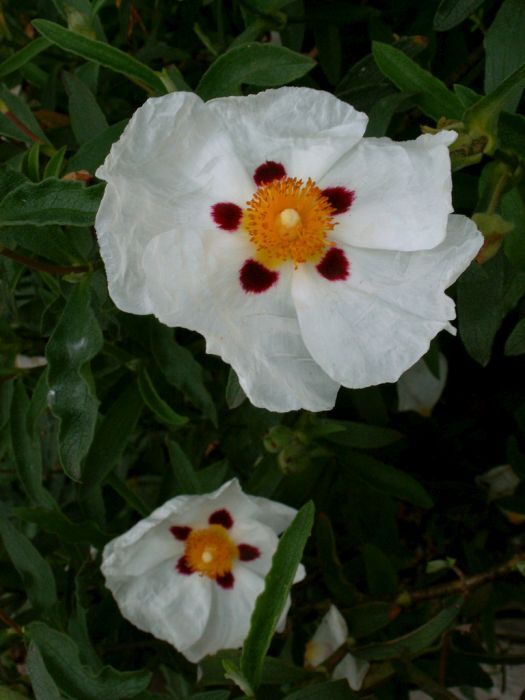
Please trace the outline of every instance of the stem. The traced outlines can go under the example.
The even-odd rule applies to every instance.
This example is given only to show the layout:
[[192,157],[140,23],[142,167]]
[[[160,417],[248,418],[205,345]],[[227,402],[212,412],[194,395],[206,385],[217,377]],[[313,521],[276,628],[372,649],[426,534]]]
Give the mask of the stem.
[[509,179],[510,179],[511,175],[508,169],[505,169],[500,176],[493,191],[486,210],[486,214],[494,214],[498,208],[502,196],[505,190]]
[[0,248],[0,254],[21,264],[28,268],[56,275],[65,275],[75,273],[83,273],[91,271],[100,264],[98,261],[92,264],[67,266],[60,266],[47,263],[26,256],[6,248]]
[[0,609],[0,620],[7,626],[14,630],[18,634],[23,636],[24,633],[22,627],[17,623],[4,611]]
[[426,589],[400,594],[403,596],[402,600],[398,600],[399,604],[406,605],[410,605],[425,600],[444,597],[458,593],[463,594],[468,594],[474,589],[478,588],[486,583],[514,572],[517,564],[521,561],[525,561],[525,553],[518,553],[506,562],[491,568],[484,572],[467,577],[465,576],[459,580],[449,583],[432,586]]
[[459,700],[458,696],[453,693],[434,680],[433,678],[424,672],[406,659],[403,663],[409,679],[436,700]]

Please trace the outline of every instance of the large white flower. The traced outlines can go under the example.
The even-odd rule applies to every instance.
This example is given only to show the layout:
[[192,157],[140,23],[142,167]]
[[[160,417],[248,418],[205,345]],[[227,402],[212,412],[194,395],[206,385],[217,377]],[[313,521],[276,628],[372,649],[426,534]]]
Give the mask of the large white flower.
[[451,215],[451,176],[448,146],[455,138],[453,131],[421,136],[416,141],[397,143],[385,138],[362,138],[368,118],[326,92],[302,88],[282,88],[244,97],[220,98],[204,103],[193,93],[175,93],[149,100],[137,111],[97,174],[108,183],[95,223],[113,300],[122,310],[140,314],[154,313],[164,324],[192,329],[205,335],[208,352],[218,354],[235,369],[244,390],[255,405],[278,411],[297,409],[324,410],[333,407],[339,385],[357,388],[396,380],[427,351],[430,340],[455,317],[454,303],[444,292],[473,259],[483,241],[474,224],[464,216]]
[[[331,605],[328,611],[321,621],[314,635],[307,645],[305,653],[305,665],[314,668],[320,665],[334,653],[348,638],[348,628],[345,620],[336,606]],[[370,665],[367,661],[359,659],[348,652],[335,667],[332,674],[333,680],[346,679],[351,688],[356,691],[360,690]]]
[[[289,525],[296,513],[294,509],[266,498],[250,496],[243,493],[237,480],[233,479],[214,492],[206,495],[184,495],[173,498],[125,533],[107,544],[103,553],[102,572],[123,616],[139,628],[170,643],[193,663],[219,650],[241,647],[246,636],[257,596],[261,593],[278,541],[278,535]],[[290,602],[289,598],[277,629],[282,631]],[[300,581],[305,576],[304,567],[300,564],[294,580]]]

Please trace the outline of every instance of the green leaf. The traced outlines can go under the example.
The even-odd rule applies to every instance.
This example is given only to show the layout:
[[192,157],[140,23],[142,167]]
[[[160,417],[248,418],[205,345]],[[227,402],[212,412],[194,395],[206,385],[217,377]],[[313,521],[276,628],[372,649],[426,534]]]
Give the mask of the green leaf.
[[188,418],[177,413],[159,396],[146,369],[142,367],[138,376],[138,386],[145,404],[150,408],[159,420],[174,428],[178,428],[184,425],[188,422]]
[[52,506],[54,502],[52,497],[42,485],[42,461],[40,439],[30,433],[26,422],[29,409],[29,402],[23,382],[20,378],[16,383],[11,406],[11,417],[10,421],[11,431],[11,441],[13,450],[15,467],[22,486],[27,496],[35,505]]
[[511,114],[503,111],[500,115],[498,123],[498,137],[501,148],[512,152],[519,156],[522,160],[525,160],[525,117],[521,115]]
[[423,508],[430,508],[433,504],[432,499],[423,487],[411,476],[368,455],[356,453],[352,453],[348,458],[346,469],[380,492]]
[[39,650],[35,644],[31,641],[28,651],[26,661],[27,669],[36,700],[61,700],[62,697],[56,685],[46,668]]
[[149,673],[143,671],[131,672],[122,672],[107,666],[96,672],[81,663],[78,648],[72,639],[66,635],[53,629],[41,622],[31,622],[26,629],[29,637],[38,647],[47,669],[60,689],[76,700],[119,700],[123,698],[133,698],[148,687],[151,677]]
[[50,566],[28,538],[16,529],[14,525],[9,521],[5,513],[5,508],[0,513],[0,533],[6,550],[15,568],[23,581],[25,592],[34,609],[44,615],[50,615],[57,602],[57,595],[54,577]]
[[391,604],[379,601],[373,601],[355,606],[348,611],[345,616],[347,621],[350,635],[356,639],[369,636],[389,625],[399,613],[399,607]]
[[5,196],[0,203],[0,226],[15,225],[27,225],[42,226],[52,224],[79,226],[91,226],[94,222],[96,213],[98,209],[104,188],[103,184],[87,187],[80,182],[59,180],[54,178],[50,178],[41,182],[23,184]]
[[443,610],[430,620],[410,633],[383,643],[366,645],[362,647],[357,647],[351,651],[360,658],[375,661],[397,658],[402,658],[407,655],[417,655],[428,649],[443,633],[449,629],[459,613],[464,599],[459,598],[449,606]]
[[448,90],[444,83],[423,68],[401,51],[390,45],[374,41],[372,51],[377,64],[382,73],[388,78],[403,92],[413,94],[413,100],[425,114],[437,120],[444,116],[453,119],[458,119],[462,117],[463,109],[460,101],[455,94]]
[[202,78],[196,90],[202,99],[207,100],[217,97],[242,94],[241,89],[242,85],[246,84],[262,87],[275,87],[287,84],[305,75],[316,65],[312,58],[273,44],[247,43],[232,49],[219,57],[208,69]]
[[336,681],[330,681],[323,683],[318,683],[295,691],[285,696],[284,700],[351,700],[360,697],[352,691],[348,683],[344,678]]
[[118,493],[128,506],[137,512],[140,516],[144,518],[150,515],[151,510],[130,486],[117,473],[111,472],[106,479],[107,485],[111,487],[117,493]]
[[241,657],[241,671],[255,690],[261,682],[264,658],[267,652],[276,627],[283,610],[301,560],[304,548],[312,528],[315,510],[312,502],[308,502],[300,510],[281,538],[272,560],[272,566],[265,579],[265,588],[257,599],[250,623],[250,629],[244,644]]
[[205,386],[203,376],[203,370],[190,351],[176,342],[172,330],[157,323],[151,326],[150,339],[151,350],[157,365],[169,383],[180,391],[196,406],[216,424],[217,418],[217,413],[211,396]]
[[[525,31],[525,4],[520,0],[505,0],[502,4],[484,39],[485,53],[485,93],[490,94],[510,75],[525,63],[525,43],[523,39]],[[516,110],[521,96],[522,88],[518,87],[506,98],[504,108],[511,113]]]
[[45,167],[44,172],[43,179],[50,178],[59,178],[61,174],[65,155],[67,148],[64,144],[60,149],[56,151],[50,159]]
[[354,587],[347,579],[343,571],[342,565],[338,555],[335,537],[330,520],[324,513],[319,513],[317,520],[315,533],[316,537],[317,552],[321,566],[322,575],[327,586],[332,596],[342,604],[346,606],[350,605],[355,601],[356,595],[356,591]]
[[78,480],[81,474],[81,463],[88,451],[92,441],[97,417],[98,403],[90,373],[89,362],[102,348],[103,341],[102,332],[90,305],[90,293],[89,280],[85,279],[72,290],[63,312],[50,338],[46,348],[46,355],[49,366],[48,380],[49,386],[48,400],[50,409],[59,420],[59,457],[65,472],[72,478]]
[[[266,657],[263,664],[262,685],[272,685],[295,684],[310,681],[318,675],[311,670],[296,666],[279,659],[271,657]],[[227,650],[216,653],[216,655],[208,656],[199,663],[202,671],[202,685],[227,685],[224,676],[223,660],[229,659],[237,664],[240,658],[240,652]]]
[[97,428],[96,433],[85,461],[82,477],[83,478],[82,493],[86,496],[94,491],[104,480],[118,462],[125,448],[132,436],[143,407],[143,402],[136,382],[132,380],[110,406]]
[[437,31],[447,31],[453,28],[462,22],[478,8],[485,0],[441,0],[434,17],[433,27]]
[[162,81],[157,73],[136,59],[117,48],[74,32],[46,19],[36,19],[31,22],[36,30],[44,37],[64,50],[80,56],[86,60],[98,63],[118,73],[124,74],[134,82],[155,94],[164,94],[166,90]]
[[525,318],[522,318],[516,325],[506,341],[505,348],[505,354],[512,356],[520,355],[525,353]]
[[[27,700],[27,695],[23,695],[8,688],[6,686],[0,685],[0,700]],[[38,697],[36,700],[40,700]]]
[[239,382],[238,376],[232,368],[230,368],[225,393],[225,398],[228,408],[234,409],[240,406],[247,398],[245,393]]
[[104,131],[100,133],[93,139],[82,145],[74,155],[69,160],[67,165],[66,172],[72,172],[84,169],[93,174],[104,161],[109,152],[111,147],[120,137],[127,123],[127,119],[110,126]]
[[108,123],[93,94],[86,84],[73,73],[64,72],[62,75],[64,83],[69,99],[69,114],[71,122],[71,127],[79,145],[90,141],[98,136],[108,128]]
[[59,510],[55,509],[36,507],[32,508],[22,507],[14,510],[15,515],[19,518],[25,521],[37,524],[43,531],[57,535],[61,540],[72,544],[87,543],[95,547],[101,547],[105,545],[109,538],[107,534],[102,531],[97,524],[91,521],[74,522]]
[[203,492],[200,483],[198,475],[191,462],[178,443],[168,438],[167,443],[170,461],[173,471],[178,492],[182,494],[198,494]]
[[500,113],[505,108],[508,99],[512,97],[518,88],[522,89],[525,82],[525,65],[522,65],[502,82],[489,94],[481,98],[465,111],[464,120],[472,137],[477,138],[483,136],[488,140],[484,151],[490,154],[497,148],[497,126]]
[[46,39],[41,37],[32,41],[21,49],[10,56],[1,63],[0,64],[0,78],[2,78],[17,70],[33,59],[40,53],[49,47],[52,44]]
[[398,586],[398,580],[396,571],[391,561],[382,550],[369,542],[362,547],[362,552],[365,564],[366,573],[368,586],[371,594],[375,597],[386,595],[392,595],[396,593]]
[[38,121],[24,99],[14,94],[5,86],[0,89],[0,99],[5,102],[8,108],[11,113],[19,123],[18,130],[29,130],[30,134],[25,133],[26,137],[29,136],[31,142],[40,140],[42,143],[51,144],[43,131]]

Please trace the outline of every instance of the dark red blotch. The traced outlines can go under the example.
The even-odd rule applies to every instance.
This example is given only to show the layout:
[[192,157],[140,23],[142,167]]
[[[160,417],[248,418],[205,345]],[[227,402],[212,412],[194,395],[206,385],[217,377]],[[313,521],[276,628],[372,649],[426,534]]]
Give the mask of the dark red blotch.
[[176,567],[179,572],[184,575],[189,575],[194,573],[192,569],[187,560],[186,556],[181,556],[178,561]]
[[269,160],[258,166],[254,173],[253,178],[257,186],[267,185],[277,179],[281,179],[286,177],[286,170],[282,164],[274,161]]
[[319,273],[328,280],[331,281],[345,280],[349,277],[350,269],[350,264],[343,250],[336,248],[331,248],[325,255],[321,262],[316,266]]
[[252,293],[261,293],[269,289],[272,285],[276,283],[279,277],[278,273],[267,268],[253,259],[248,259],[243,265],[240,271],[239,276],[240,282],[245,292]]
[[239,559],[242,561],[252,561],[260,557],[260,551],[257,547],[247,544],[241,544],[238,546],[239,554]]
[[232,517],[228,510],[224,509],[221,509],[216,511],[211,514],[208,521],[210,524],[219,525],[227,529],[231,528],[234,522]]
[[341,186],[325,188],[322,193],[328,200],[334,210],[333,214],[336,215],[344,213],[348,211],[352,205],[355,199],[355,192]]
[[193,528],[186,526],[170,526],[170,531],[175,538],[182,541],[186,540],[191,532]]
[[239,227],[242,217],[242,208],[235,204],[230,202],[222,202],[213,205],[211,209],[212,218],[218,227],[226,231],[235,231]]
[[219,575],[216,579],[217,584],[221,586],[222,588],[227,589],[232,589],[234,585],[235,580],[233,575],[230,571],[220,576]]

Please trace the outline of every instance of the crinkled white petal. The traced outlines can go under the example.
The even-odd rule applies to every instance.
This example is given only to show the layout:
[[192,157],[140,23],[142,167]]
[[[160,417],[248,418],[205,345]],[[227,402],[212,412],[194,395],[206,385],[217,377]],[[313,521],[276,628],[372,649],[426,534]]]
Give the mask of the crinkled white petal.
[[338,386],[312,359],[303,342],[290,293],[292,265],[281,267],[279,281],[266,291],[259,294],[246,293],[241,287],[239,275],[243,263],[254,255],[247,237],[238,232],[232,234],[214,229],[201,230],[188,227],[183,230],[169,232],[158,236],[146,246],[143,263],[153,312],[164,323],[170,326],[182,326],[205,335],[208,352],[218,354],[235,369],[242,387],[254,405],[281,412],[302,408],[318,411],[329,409],[334,405]]
[[434,407],[439,400],[446,384],[448,366],[446,358],[440,352],[438,362],[439,377],[434,375],[423,358],[405,372],[397,381],[398,411],[415,411],[424,416],[430,416]]
[[312,638],[308,643],[305,655],[305,662],[308,666],[315,667],[321,664],[343,644],[348,636],[348,628],[345,620],[338,609],[335,605],[331,605],[327,613],[325,614]]
[[253,184],[235,154],[229,135],[202,101],[192,93],[177,92],[162,97],[150,99],[136,111],[119,140],[112,148],[105,162],[97,171],[97,176],[108,183],[96,220],[95,225],[108,278],[109,291],[114,301],[122,310],[142,314],[152,312],[145,287],[142,260],[144,246],[155,236],[174,227],[174,217],[187,199],[198,195],[201,201],[232,201],[242,204],[252,195]]
[[423,135],[411,142],[395,142],[387,138],[366,138],[337,162],[318,184],[322,189],[326,187],[343,186],[355,193],[355,198],[349,211],[336,217],[337,225],[330,235],[330,239],[360,247],[404,251],[412,251],[433,248],[445,239],[448,215],[452,210],[451,191],[452,187],[449,151],[447,147],[456,137],[455,132],[446,131],[433,135]]
[[282,163],[290,177],[319,179],[347,151],[353,147],[363,136],[368,120],[367,116],[326,92],[307,88],[286,87],[265,91],[245,97],[229,97],[212,100],[207,104],[222,122],[223,126],[231,135],[240,158],[252,175],[258,166],[268,160]]
[[482,238],[472,221],[462,216],[450,215],[446,240],[434,249],[409,253],[343,247],[350,263],[350,277],[343,281],[327,281],[311,266],[304,265],[295,272],[292,290],[303,338],[310,353],[329,375],[345,386],[356,388],[395,381],[427,351],[431,339],[455,317],[454,303],[444,292],[474,258],[482,243]]
[[151,633],[157,638],[168,642],[183,652],[186,647],[196,642],[203,634],[210,615],[213,588],[217,585],[211,579],[194,574],[190,575],[180,574],[176,568],[178,557],[166,560],[139,575],[127,575],[121,574],[113,568],[101,567],[106,579],[106,585],[113,595],[123,616],[141,630]]
[[359,659],[350,653],[349,652],[335,668],[332,675],[334,680],[345,679],[354,691],[359,691],[361,688],[365,677],[370,667],[370,663],[365,660]]

